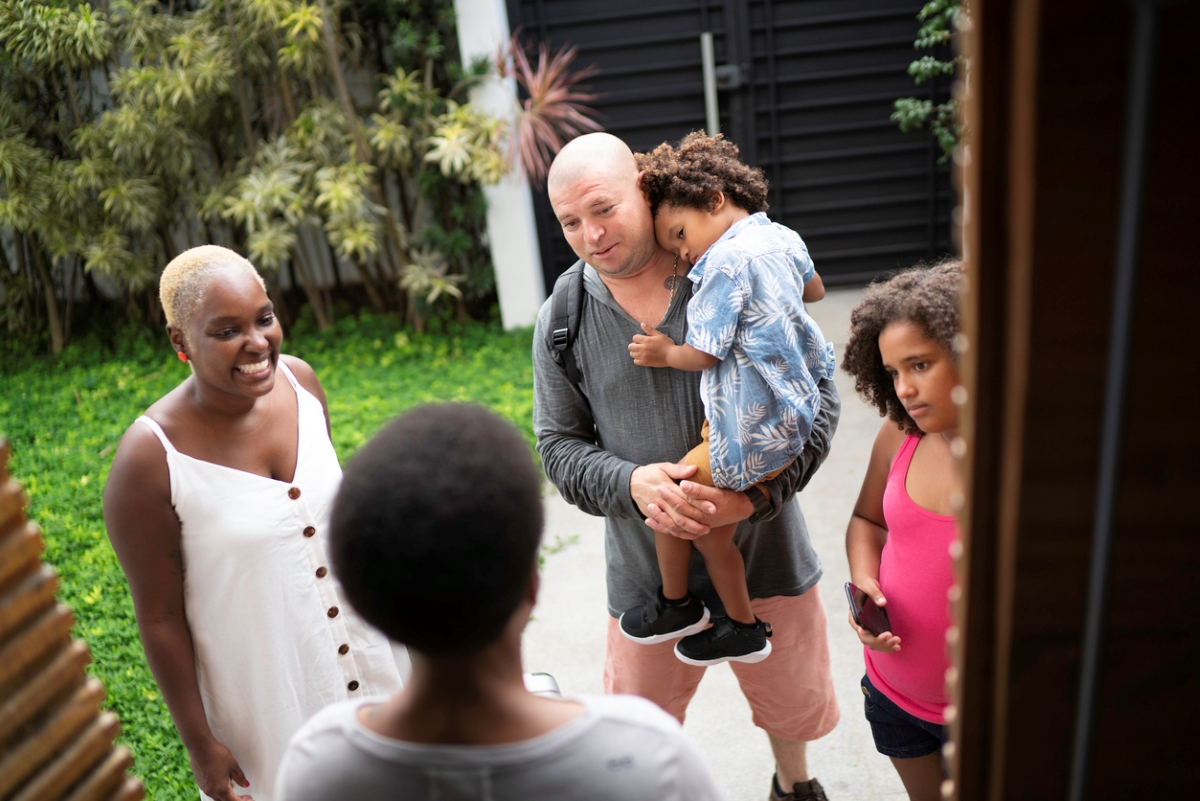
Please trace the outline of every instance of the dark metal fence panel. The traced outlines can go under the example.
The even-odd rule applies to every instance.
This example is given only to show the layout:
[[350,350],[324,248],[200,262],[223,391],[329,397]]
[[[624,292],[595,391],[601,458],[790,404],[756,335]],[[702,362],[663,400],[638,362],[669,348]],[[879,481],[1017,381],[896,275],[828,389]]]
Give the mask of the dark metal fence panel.
[[756,159],[771,180],[771,217],[799,231],[809,246],[819,270],[827,283],[864,282],[880,273],[953,251],[949,222],[952,199],[948,166],[936,164],[940,151],[935,140],[925,133],[901,133],[890,117],[897,96],[928,94],[931,87],[914,87],[906,68],[914,58],[913,42],[918,26],[915,16],[921,4],[888,0],[827,0],[823,2],[782,2],[778,0],[750,0],[746,5],[749,16],[752,102],[756,135]]
[[[588,90],[601,96],[589,104],[600,113],[599,120],[606,130],[626,141],[637,152],[703,127],[705,122],[699,39],[703,23],[724,27],[722,2],[701,6],[694,0],[521,0],[508,0],[510,26],[521,29],[521,41],[534,46],[540,41],[549,41],[552,46],[575,45],[580,50],[574,66],[597,65],[599,74],[588,81]],[[544,188],[534,187],[534,199],[547,292],[552,289],[554,278],[577,259],[562,236]],[[718,44],[718,61],[725,56]]]
[[[936,165],[936,143],[924,133],[900,133],[890,118],[894,98],[930,90],[914,86],[906,71],[913,58],[920,2],[891,0],[610,0],[508,0],[510,22],[525,42],[578,45],[577,66],[596,65],[601,72],[588,83],[603,126],[639,151],[705,128],[700,32],[713,32],[716,64],[722,68],[719,97],[721,129],[741,147],[745,161],[763,167],[772,186],[770,216],[802,233],[827,284],[864,282],[876,275],[954,250],[949,238],[950,185],[948,167]],[[547,287],[575,258],[562,237],[543,188],[534,193]]]

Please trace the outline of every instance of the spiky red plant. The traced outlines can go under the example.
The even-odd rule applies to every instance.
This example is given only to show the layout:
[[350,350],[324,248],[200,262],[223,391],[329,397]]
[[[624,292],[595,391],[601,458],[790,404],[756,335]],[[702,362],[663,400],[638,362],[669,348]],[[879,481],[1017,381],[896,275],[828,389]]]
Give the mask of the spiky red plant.
[[577,84],[599,72],[594,65],[572,72],[567,71],[577,54],[577,47],[560,48],[551,55],[549,45],[544,41],[539,44],[536,70],[532,65],[518,38],[519,31],[513,34],[505,54],[499,60],[501,76],[509,75],[509,58],[512,64],[511,73],[527,94],[516,116],[512,140],[513,160],[518,162],[532,182],[540,187],[557,152],[570,140],[584,133],[603,130],[602,126],[589,116],[597,113],[583,103],[596,99],[597,95],[581,92],[575,88]]

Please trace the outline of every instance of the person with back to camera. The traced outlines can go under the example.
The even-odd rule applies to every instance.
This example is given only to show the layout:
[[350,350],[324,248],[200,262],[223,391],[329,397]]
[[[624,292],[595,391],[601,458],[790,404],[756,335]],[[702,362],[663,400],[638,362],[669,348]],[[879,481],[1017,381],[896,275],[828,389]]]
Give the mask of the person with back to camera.
[[[687,309],[687,343],[678,344],[644,320],[628,349],[637,366],[703,371],[701,390],[706,416],[700,443],[679,462],[697,466],[692,481],[738,491],[770,492],[761,484],[777,476],[802,452],[821,402],[817,381],[833,378],[834,351],[804,306],[824,296],[824,287],[798,234],[766,218],[767,183],[761,171],[739,162],[736,144],[695,131],[674,147],[664,143],[651,152],[637,155],[641,186],[651,207],[658,244],[691,266],[687,278],[696,285]],[[650,644],[680,638],[674,653],[687,664],[710,665],[726,661],[759,662],[771,653],[772,625],[754,616],[746,583],[744,560],[733,539],[738,524],[728,524],[692,541],[659,531],[654,538],[666,609],[655,617],[653,604],[639,604],[620,618],[621,632],[634,641]],[[705,628],[711,614],[702,602],[689,592],[687,582],[693,544],[700,553],[730,624]]]
[[[827,457],[840,413],[840,401],[832,379],[816,382],[822,398],[803,450],[778,476],[745,493],[690,481],[697,468],[677,461],[699,443],[704,417],[699,373],[645,368],[634,364],[626,348],[648,319],[675,342],[686,339],[687,293],[679,290],[678,258],[657,244],[649,203],[639,187],[638,166],[628,145],[610,134],[589,134],[570,141],[557,155],[547,179],[549,198],[568,242],[581,260],[573,269],[582,289],[573,353],[581,378],[575,383],[548,338],[555,329],[553,296],[540,309],[534,341],[534,430],[546,473],[566,501],[588,514],[604,516],[608,623],[604,669],[604,691],[645,696],[682,721],[707,668],[679,661],[672,642],[638,644],[622,634],[618,617],[649,598],[653,617],[665,612],[653,535],[660,532],[687,539],[708,536],[712,529],[738,522],[733,540],[743,557],[752,613],[775,625],[771,657],[758,663],[730,662],[756,724],[767,734],[775,762],[769,797],[791,801],[825,801],[823,787],[808,772],[807,743],[828,734],[838,723],[839,712],[831,674],[825,612],[819,591],[820,561],[811,544],[800,505],[794,498]],[[687,587],[711,610],[724,632],[732,628],[698,554],[692,554]]]
[[960,474],[950,447],[960,422],[954,391],[960,382],[953,340],[960,331],[959,302],[960,264],[950,262],[906,271],[869,288],[851,316],[850,336],[842,368],[854,376],[857,392],[887,417],[875,441],[866,474],[845,539],[853,584],[886,613],[892,630],[873,633],[849,618],[864,647],[866,674],[861,681],[866,713],[878,751],[890,757],[912,801],[937,801],[945,775],[940,750],[947,738],[945,727],[947,654],[946,635],[950,622],[948,594],[953,582],[950,546],[957,538],[954,497],[962,491]]
[[540,476],[525,441],[510,424],[481,407],[447,404],[420,407],[391,422],[350,461],[335,505],[332,528],[333,564],[350,600],[367,620],[410,649],[413,674],[404,690],[392,696],[344,701],[319,712],[292,739],[277,778],[281,801],[330,801],[404,798],[449,801],[555,799],[647,801],[720,798],[708,770],[671,715],[635,696],[606,696],[572,700],[537,697],[526,690],[522,677],[521,638],[538,594],[537,558],[543,522]]
[[249,261],[223,247],[203,246],[181,253],[162,272],[160,291],[170,343],[191,374],[129,426],[118,447],[104,492],[104,515],[109,537],[127,578],[146,656],[188,754],[203,799],[233,800],[241,789],[258,801],[272,801],[275,771],[289,738],[310,715],[332,701],[399,689],[402,677],[390,644],[348,610],[327,565],[327,522],[341,473],[330,437],[324,393],[312,369],[303,361],[280,353],[282,332],[261,277]]

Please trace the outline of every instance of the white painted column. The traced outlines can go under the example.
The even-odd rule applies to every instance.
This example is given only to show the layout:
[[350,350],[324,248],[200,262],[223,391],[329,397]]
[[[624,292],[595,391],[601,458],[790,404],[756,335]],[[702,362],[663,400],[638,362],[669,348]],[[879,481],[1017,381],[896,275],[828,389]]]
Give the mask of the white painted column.
[[[506,329],[532,325],[545,298],[544,283],[531,191],[527,179],[515,169],[497,185],[483,187],[487,205],[487,230],[503,324]],[[464,66],[480,55],[490,57],[511,37],[504,0],[455,0],[459,47]],[[515,113],[516,83],[512,78],[501,80],[493,75],[471,90],[471,102],[485,112],[511,123]]]

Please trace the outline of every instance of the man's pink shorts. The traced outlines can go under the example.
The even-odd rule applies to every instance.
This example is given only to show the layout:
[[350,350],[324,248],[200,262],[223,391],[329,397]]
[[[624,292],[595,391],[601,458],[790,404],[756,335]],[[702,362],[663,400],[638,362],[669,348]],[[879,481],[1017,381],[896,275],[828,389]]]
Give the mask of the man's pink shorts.
[[[813,741],[830,732],[841,718],[832,683],[825,611],[816,586],[800,596],[778,596],[750,602],[755,615],[773,625],[772,654],[757,664],[730,663],[753,713],[753,723],[773,736],[792,741]],[[681,662],[673,653],[675,641],[650,645],[638,644],[622,635],[616,618],[609,617],[603,682],[607,693],[635,694],[651,700],[681,721],[706,669]]]

